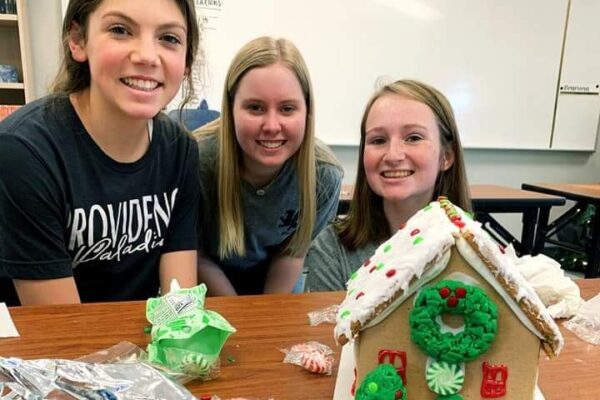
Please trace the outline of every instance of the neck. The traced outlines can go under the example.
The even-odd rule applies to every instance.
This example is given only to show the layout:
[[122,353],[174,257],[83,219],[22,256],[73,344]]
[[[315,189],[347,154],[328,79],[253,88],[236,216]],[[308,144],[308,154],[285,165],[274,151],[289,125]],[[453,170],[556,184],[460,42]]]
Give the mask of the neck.
[[70,95],[70,100],[85,128],[96,144],[110,157],[116,161],[124,163],[136,162],[145,154],[149,146],[148,120],[128,118],[116,110],[108,110],[105,104],[95,101],[89,88]]
[[267,185],[276,177],[279,172],[283,167],[283,165],[281,166],[271,168],[267,168],[263,166],[259,166],[254,163],[246,157],[244,157],[241,172],[241,177],[247,182],[254,187],[257,188],[263,187]]
[[391,201],[384,199],[383,202],[384,213],[386,217],[391,234],[392,235],[415,214],[427,204],[427,202],[409,200]]

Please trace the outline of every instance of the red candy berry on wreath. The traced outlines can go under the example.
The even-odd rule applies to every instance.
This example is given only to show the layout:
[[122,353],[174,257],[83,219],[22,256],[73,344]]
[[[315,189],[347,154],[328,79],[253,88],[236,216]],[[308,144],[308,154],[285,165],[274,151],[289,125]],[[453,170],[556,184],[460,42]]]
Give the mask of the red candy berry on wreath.
[[466,289],[461,287],[460,287],[455,290],[456,297],[460,298],[464,298],[466,295]]
[[457,297],[453,296],[451,296],[447,299],[447,303],[448,307],[454,308],[458,303],[458,301]]
[[395,395],[395,399],[402,399],[403,395],[403,394],[402,390],[397,390],[399,391],[396,391]]
[[450,289],[448,287],[444,287],[439,290],[440,297],[441,296],[443,298],[447,298],[450,294]]

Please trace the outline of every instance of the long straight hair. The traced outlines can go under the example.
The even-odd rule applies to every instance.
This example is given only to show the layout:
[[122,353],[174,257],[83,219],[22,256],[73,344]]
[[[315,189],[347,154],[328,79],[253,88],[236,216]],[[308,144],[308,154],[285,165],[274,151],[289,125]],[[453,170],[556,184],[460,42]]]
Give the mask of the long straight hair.
[[371,98],[367,104],[362,118],[360,130],[361,136],[359,151],[357,174],[354,193],[350,204],[350,208],[347,216],[337,221],[334,226],[343,244],[349,249],[354,250],[371,243],[379,243],[390,237],[391,233],[383,209],[383,199],[371,189],[368,183],[364,169],[363,157],[366,139],[366,121],[372,107],[376,100],[385,95],[393,94],[423,103],[431,109],[435,117],[440,133],[440,138],[442,150],[451,150],[454,154],[454,163],[445,171],[440,171],[437,177],[431,201],[441,196],[445,196],[453,203],[465,210],[471,211],[471,204],[468,184],[464,162],[464,157],[454,113],[450,104],[446,97],[436,89],[424,83],[413,80],[400,80],[380,88]]
[[219,211],[219,255],[221,259],[234,255],[245,256],[244,218],[242,209],[241,190],[241,170],[242,151],[236,139],[233,116],[233,106],[239,83],[246,73],[252,69],[265,67],[278,63],[288,68],[294,73],[300,84],[306,104],[306,131],[299,149],[292,157],[297,173],[300,198],[298,229],[287,243],[284,253],[294,256],[301,256],[308,249],[316,219],[316,159],[339,165],[328,148],[315,140],[314,131],[314,108],[313,92],[308,69],[300,52],[292,42],[284,38],[261,37],[251,41],[242,47],[235,56],[227,72],[221,107],[222,113],[220,118],[195,131],[194,134],[197,138],[208,135],[216,135],[218,146],[217,184]]

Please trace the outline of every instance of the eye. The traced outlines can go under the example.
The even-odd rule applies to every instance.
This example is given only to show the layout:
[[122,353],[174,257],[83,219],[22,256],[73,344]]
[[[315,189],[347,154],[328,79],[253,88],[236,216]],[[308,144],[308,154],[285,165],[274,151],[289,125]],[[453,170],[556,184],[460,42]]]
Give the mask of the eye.
[[129,34],[129,32],[126,27],[125,27],[121,25],[114,25],[109,28],[109,32],[118,37],[125,36]]
[[381,136],[373,136],[373,137],[367,139],[367,144],[374,145],[382,145],[386,143],[387,143],[387,139],[385,137]]
[[173,34],[167,34],[162,36],[161,35],[161,40],[166,42],[172,45],[178,45],[182,44],[182,42],[179,38],[179,37]]
[[281,112],[283,112],[285,114],[290,114],[296,111],[296,107],[293,105],[283,105],[281,108]]
[[415,143],[420,141],[423,140],[423,135],[419,133],[411,133],[405,138],[405,142],[410,143]]
[[264,109],[262,105],[258,103],[250,103],[245,106],[245,109],[251,112],[256,114],[260,113],[264,111]]

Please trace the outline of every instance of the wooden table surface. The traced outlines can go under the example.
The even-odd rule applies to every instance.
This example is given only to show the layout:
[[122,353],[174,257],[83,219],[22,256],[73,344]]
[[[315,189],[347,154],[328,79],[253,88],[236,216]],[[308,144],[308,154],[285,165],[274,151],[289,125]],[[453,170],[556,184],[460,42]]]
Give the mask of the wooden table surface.
[[[260,399],[332,399],[340,350],[334,344],[331,323],[313,327],[308,324],[307,313],[340,302],[343,296],[342,292],[304,294],[211,298],[207,299],[206,308],[220,312],[239,330],[229,339],[222,352],[222,369],[219,379],[203,383],[188,383],[188,388],[198,397],[203,394],[215,394],[223,398],[245,396]],[[150,337],[143,332],[147,323],[144,316],[144,301],[119,303],[29,307],[18,307],[9,309],[21,337],[0,339],[0,355],[27,358],[77,358],[123,341],[129,341],[145,348]],[[548,361],[543,353],[540,358],[539,384],[547,400],[570,399],[600,399],[600,347],[586,343],[561,327],[566,340],[566,347],[558,358]],[[282,363],[283,355],[278,349],[308,340],[315,340],[330,346],[336,351],[336,364],[332,376],[313,375],[296,366]],[[578,281],[584,298],[589,298],[600,292],[600,279]]]

